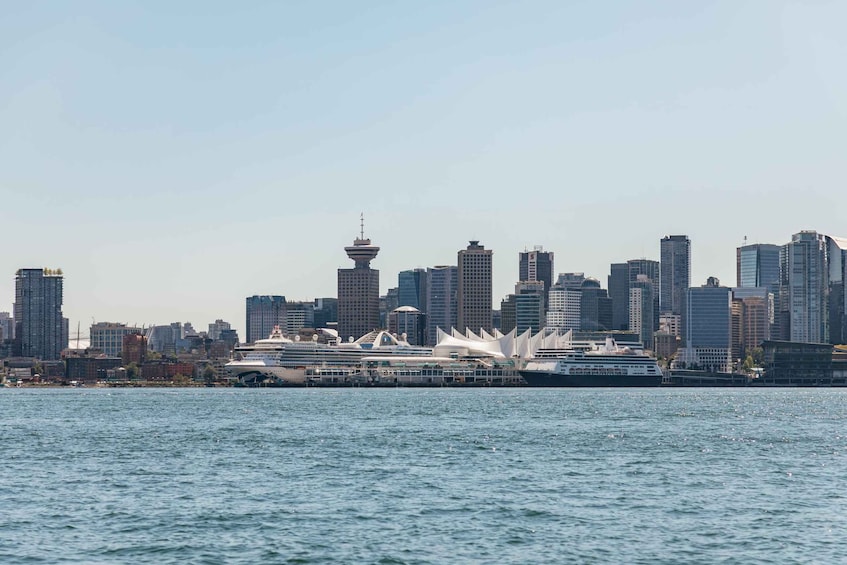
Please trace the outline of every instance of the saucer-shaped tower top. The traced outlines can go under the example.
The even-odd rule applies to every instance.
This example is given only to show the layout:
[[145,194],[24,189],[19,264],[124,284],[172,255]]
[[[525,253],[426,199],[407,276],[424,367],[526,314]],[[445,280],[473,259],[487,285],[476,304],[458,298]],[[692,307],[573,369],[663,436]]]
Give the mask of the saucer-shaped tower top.
[[355,268],[369,268],[369,264],[377,255],[380,249],[378,246],[371,246],[371,240],[364,237],[363,216],[362,215],[360,237],[354,239],[353,246],[349,246],[344,248],[349,258],[355,262]]

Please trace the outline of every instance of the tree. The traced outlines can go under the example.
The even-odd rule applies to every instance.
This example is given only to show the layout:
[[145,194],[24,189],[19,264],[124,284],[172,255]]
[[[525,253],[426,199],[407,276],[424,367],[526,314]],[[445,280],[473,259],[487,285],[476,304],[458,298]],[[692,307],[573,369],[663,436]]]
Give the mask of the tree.
[[186,376],[182,374],[176,374],[173,378],[173,384],[176,385],[181,386],[185,386],[189,384],[189,378]]
[[751,355],[755,364],[758,368],[764,364],[764,353],[762,347],[754,347],[751,351]]
[[139,374],[139,369],[138,365],[134,362],[127,364],[126,369],[127,379],[132,380],[136,379]]
[[203,370],[202,375],[203,379],[206,384],[210,384],[214,382],[215,376],[215,371],[213,367],[208,363]]

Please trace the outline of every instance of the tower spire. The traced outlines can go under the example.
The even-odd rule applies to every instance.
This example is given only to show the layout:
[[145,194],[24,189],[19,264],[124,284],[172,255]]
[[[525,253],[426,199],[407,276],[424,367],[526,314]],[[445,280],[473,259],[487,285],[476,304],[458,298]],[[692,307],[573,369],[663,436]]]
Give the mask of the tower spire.
[[357,268],[368,268],[371,260],[375,258],[381,248],[371,245],[371,240],[364,237],[364,215],[360,212],[360,237],[355,239],[352,246],[345,247],[345,251],[350,259],[354,260]]

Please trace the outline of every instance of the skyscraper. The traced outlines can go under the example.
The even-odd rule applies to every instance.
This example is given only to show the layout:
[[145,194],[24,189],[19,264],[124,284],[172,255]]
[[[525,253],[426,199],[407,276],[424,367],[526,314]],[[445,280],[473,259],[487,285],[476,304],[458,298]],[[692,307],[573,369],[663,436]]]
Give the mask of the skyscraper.
[[[644,319],[644,323],[652,324],[652,331],[656,331],[659,327],[659,300],[660,278],[660,265],[658,261],[642,258],[640,259],[635,259],[627,261],[630,288],[643,275],[653,286],[651,294],[653,301],[653,305],[650,310],[653,314],[652,321]],[[640,331],[636,328],[629,328],[633,331]]]
[[827,244],[827,253],[829,288],[828,304],[829,314],[829,342],[835,344],[847,344],[847,316],[844,311],[847,306],[847,258],[847,239],[838,237],[825,236]]
[[449,333],[450,329],[457,326],[458,267],[452,266],[436,266],[427,269],[427,345],[435,345],[437,341],[437,329],[440,328]]
[[[555,329],[562,331],[579,330],[581,323],[581,304],[582,298],[581,285],[563,284],[569,282],[566,277],[560,275],[557,283],[551,289],[549,297],[549,305],[546,317],[546,328]],[[573,275],[583,275],[578,273]]]
[[612,315],[612,329],[617,330],[627,330],[629,327],[629,265],[626,263],[613,263],[610,267],[610,274],[607,280],[608,294],[612,301],[613,308]]
[[792,236],[792,241],[781,248],[780,259],[780,297],[778,302],[780,310],[781,333],[783,338],[790,341],[814,343],[825,343],[829,341],[829,313],[828,309],[829,271],[827,260],[827,244],[824,236],[814,231],[802,231]]
[[363,225],[359,237],[355,239],[352,246],[345,247],[345,251],[350,259],[354,261],[354,269],[338,269],[338,327],[339,339],[347,340],[351,337],[357,339],[367,333],[380,327],[379,271],[371,268],[370,263],[377,255],[381,248],[371,245],[371,240],[364,237]]
[[771,339],[771,331],[773,327],[774,304],[773,295],[766,287],[738,287],[732,289],[733,302],[740,304],[741,311],[740,340],[741,358],[749,354],[753,348],[760,347],[763,342]]
[[411,306],[417,309],[423,313],[427,313],[427,306],[426,302],[427,292],[427,269],[419,268],[409,270],[401,271],[398,276],[398,300],[399,306]]
[[476,240],[471,240],[466,249],[458,251],[458,328],[461,332],[468,328],[475,332],[483,329],[488,332],[493,331],[492,308],[492,250],[487,250]]
[[545,252],[542,246],[535,246],[532,251],[524,251],[519,254],[519,281],[540,281],[544,283],[544,294],[546,298],[552,285],[554,268],[553,265],[554,256],[553,252]]
[[655,289],[653,283],[646,274],[638,274],[636,280],[630,283],[629,327],[633,331],[638,332],[641,341],[646,349],[654,349],[653,336],[655,329],[653,325],[655,303],[654,299]]
[[606,290],[601,288],[600,282],[593,278],[587,278],[583,282],[580,288],[580,329],[586,331],[606,331],[611,330],[613,309],[612,308],[612,301],[608,296]]
[[535,333],[545,326],[545,304],[544,293],[545,287],[543,281],[521,281],[516,284],[514,297],[515,325],[518,335],[529,329]]
[[729,288],[721,286],[716,278],[710,277],[705,286],[687,289],[686,311],[683,315],[685,326],[685,347],[680,350],[678,360],[689,368],[696,368],[709,371],[730,372],[732,368],[732,296]]
[[268,295],[263,296],[255,295],[246,298],[246,341],[253,344],[256,340],[268,338],[275,326],[283,325],[286,300],[284,296]]
[[686,292],[690,285],[691,270],[690,241],[686,235],[669,235],[660,240],[660,288],[659,305],[660,313],[669,313],[684,315]]
[[765,297],[768,293],[772,294],[768,307],[774,307],[769,318],[770,327],[767,335],[777,335],[777,331],[780,325],[779,316],[780,309],[778,304],[780,280],[780,246],[769,244],[751,244],[736,248],[736,264],[737,284],[739,289],[746,289],[759,288],[764,289]]
[[67,321],[62,314],[63,292],[63,274],[61,269],[19,269],[16,274],[16,287],[14,309],[15,331],[15,351],[17,355],[40,358],[44,360],[58,360],[62,351],[68,347],[68,332]]
[[776,292],[779,284],[780,262],[780,246],[769,244],[751,244],[736,248],[737,286],[742,288],[747,287],[766,287],[772,292]]

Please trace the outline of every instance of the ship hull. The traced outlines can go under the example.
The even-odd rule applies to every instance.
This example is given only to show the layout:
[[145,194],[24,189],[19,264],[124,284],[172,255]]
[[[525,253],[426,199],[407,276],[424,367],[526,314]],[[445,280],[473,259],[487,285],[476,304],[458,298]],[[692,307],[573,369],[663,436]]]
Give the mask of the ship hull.
[[619,387],[623,388],[640,387],[656,387],[660,386],[662,379],[661,375],[571,375],[542,371],[520,371],[520,374],[530,387]]

